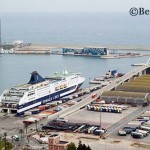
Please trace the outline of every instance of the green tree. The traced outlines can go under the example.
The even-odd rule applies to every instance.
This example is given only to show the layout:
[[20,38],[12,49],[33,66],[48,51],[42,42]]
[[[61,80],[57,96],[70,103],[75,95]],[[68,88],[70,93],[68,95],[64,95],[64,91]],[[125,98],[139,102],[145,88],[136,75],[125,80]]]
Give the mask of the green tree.
[[81,141],[79,141],[77,150],[92,150],[88,145],[87,147],[84,143],[83,145]]
[[67,150],[76,150],[76,147],[74,143],[72,141],[68,146]]
[[89,146],[88,144],[88,148],[87,146],[86,150],[92,150]]
[[77,150],[82,150],[82,143],[83,142],[79,141]]
[[87,150],[87,148],[85,144],[82,145],[82,150]]
[[5,144],[5,150],[6,148],[6,138],[7,134],[8,133],[4,132],[4,144],[5,142],[4,146]]

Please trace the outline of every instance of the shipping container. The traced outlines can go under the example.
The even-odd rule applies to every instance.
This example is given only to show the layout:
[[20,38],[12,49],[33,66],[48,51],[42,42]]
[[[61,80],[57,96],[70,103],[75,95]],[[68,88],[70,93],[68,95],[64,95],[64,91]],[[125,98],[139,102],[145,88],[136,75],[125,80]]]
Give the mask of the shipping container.
[[79,133],[85,126],[85,125],[81,125],[77,130]]
[[91,131],[91,133],[92,135],[95,131],[96,129],[97,131],[98,127],[94,127]]
[[88,130],[89,135],[91,131],[91,129],[94,127],[89,127]]
[[102,133],[98,130],[95,130],[94,133],[94,135],[100,135]]
[[34,110],[30,110],[32,114],[36,114],[40,113],[41,110],[39,109],[32,109]]
[[28,111],[24,112],[25,117],[26,116],[28,116],[32,115],[32,112],[31,111]]
[[93,134],[93,131],[95,127],[94,125],[92,128],[91,126],[90,133],[91,134]]

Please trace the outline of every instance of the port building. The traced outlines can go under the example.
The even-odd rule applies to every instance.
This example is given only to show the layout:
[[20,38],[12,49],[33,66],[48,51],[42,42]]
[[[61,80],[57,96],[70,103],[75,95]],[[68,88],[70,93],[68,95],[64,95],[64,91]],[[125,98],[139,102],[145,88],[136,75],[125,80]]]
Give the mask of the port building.
[[150,103],[150,74],[147,74],[143,75],[134,77],[126,82],[124,82],[121,84],[117,86],[117,87],[110,91],[104,91],[101,96],[102,99],[109,103],[115,102],[120,103],[128,103],[133,104],[131,103],[142,105],[140,104],[146,103]]
[[3,44],[2,46],[1,44],[0,53],[1,54],[13,54],[14,52],[15,46],[11,44]]
[[65,47],[67,48],[62,48],[62,54],[68,54],[72,55],[77,54],[81,54],[83,49],[84,48],[73,48]]
[[90,55],[88,56],[92,55],[90,56],[96,56],[107,55],[108,51],[107,53],[107,48],[105,47],[85,47],[83,48],[62,48],[62,53],[64,54],[79,55]]

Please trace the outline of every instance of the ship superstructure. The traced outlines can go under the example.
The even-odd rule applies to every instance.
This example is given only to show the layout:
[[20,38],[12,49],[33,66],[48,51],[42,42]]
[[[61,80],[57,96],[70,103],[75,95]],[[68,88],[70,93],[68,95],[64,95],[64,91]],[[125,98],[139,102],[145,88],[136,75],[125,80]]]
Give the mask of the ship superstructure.
[[0,97],[1,108],[0,108],[2,112],[11,113],[15,113],[18,115],[22,115],[26,111],[35,107],[42,105],[70,94],[75,92],[83,83],[85,79],[85,78],[80,75],[82,74],[72,73],[68,72],[66,69],[61,73],[55,73],[53,77],[48,77],[44,78],[41,76],[35,71],[31,73],[31,77],[29,82],[26,84],[15,86],[9,89],[4,91]]

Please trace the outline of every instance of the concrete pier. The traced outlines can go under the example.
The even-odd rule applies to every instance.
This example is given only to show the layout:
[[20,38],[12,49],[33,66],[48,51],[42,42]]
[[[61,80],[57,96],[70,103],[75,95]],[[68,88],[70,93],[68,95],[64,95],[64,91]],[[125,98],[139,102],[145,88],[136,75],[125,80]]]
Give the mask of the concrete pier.
[[30,45],[32,46],[28,46],[20,48],[15,48],[15,53],[18,54],[50,54],[51,50],[50,52],[51,47],[49,46],[41,45],[37,46],[39,45]]
[[57,48],[61,48],[65,47],[76,48],[91,47],[107,47],[108,49],[117,50],[150,50],[150,44],[149,46],[137,45],[83,45],[75,44],[77,45],[71,44],[63,44],[65,45],[61,44],[32,44],[32,46],[41,47]]
[[85,47],[107,47],[109,51],[110,50],[131,50],[129,51],[135,50],[139,50],[148,51],[150,50],[150,46],[134,45],[68,45],[70,44],[66,45],[52,44],[30,44],[32,45],[20,48],[15,48],[15,53],[18,54],[50,54],[50,52],[53,48],[53,51],[60,49],[63,49],[61,48],[66,47],[78,49]]

